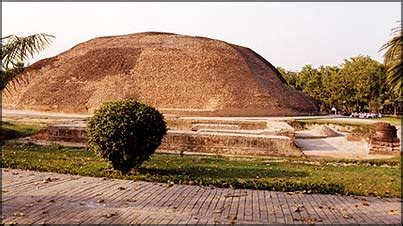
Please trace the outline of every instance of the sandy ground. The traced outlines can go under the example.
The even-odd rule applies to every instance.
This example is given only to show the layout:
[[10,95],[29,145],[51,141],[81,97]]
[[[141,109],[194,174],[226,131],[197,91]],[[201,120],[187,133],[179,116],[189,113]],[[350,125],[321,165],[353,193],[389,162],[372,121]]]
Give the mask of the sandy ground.
[[325,138],[303,139],[299,139],[297,138],[295,142],[298,147],[302,150],[304,154],[310,157],[344,158],[351,159],[377,159],[390,158],[394,156],[390,155],[368,155],[368,145],[366,141],[348,141],[344,135],[341,136]]
[[[315,125],[310,127],[310,129],[300,131],[296,131],[296,138],[295,142],[298,147],[302,150],[304,154],[308,156],[337,158],[360,159],[379,159],[395,157],[392,155],[380,155],[368,154],[369,150],[368,143],[366,140],[358,141],[350,141],[346,139],[348,133],[339,131],[335,128],[327,127],[327,131],[323,129],[324,125]],[[398,136],[400,139],[400,127],[396,127],[398,128]],[[367,121],[364,119],[350,119],[355,120]],[[329,136],[330,133],[333,136]]]

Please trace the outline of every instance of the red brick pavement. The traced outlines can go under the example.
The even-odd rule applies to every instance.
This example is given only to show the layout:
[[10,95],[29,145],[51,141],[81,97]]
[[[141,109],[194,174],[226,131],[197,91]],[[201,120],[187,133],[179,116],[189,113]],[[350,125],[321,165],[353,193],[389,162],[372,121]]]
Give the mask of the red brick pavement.
[[353,224],[361,223],[370,224],[401,224],[401,199],[395,198],[356,197],[329,195],[291,193],[238,189],[229,189],[180,185],[167,186],[167,184],[143,182],[135,182],[127,180],[105,180],[101,178],[85,177],[61,174],[7,169],[2,169],[2,223],[52,223],[123,224],[204,224],[226,223],[224,224],[287,223]]

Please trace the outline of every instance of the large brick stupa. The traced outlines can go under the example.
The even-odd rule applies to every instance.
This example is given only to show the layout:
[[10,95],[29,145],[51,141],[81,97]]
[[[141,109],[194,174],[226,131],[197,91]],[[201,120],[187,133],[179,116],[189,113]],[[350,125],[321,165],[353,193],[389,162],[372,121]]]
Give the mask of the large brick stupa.
[[121,99],[139,100],[154,106],[163,112],[182,115],[219,116],[279,116],[315,114],[318,110],[314,100],[304,93],[289,86],[279,72],[265,59],[250,49],[221,41],[202,37],[194,37],[168,33],[147,32],[119,36],[99,37],[80,44],[54,57],[38,61],[24,70],[21,82],[14,87],[10,87],[11,92],[3,92],[3,108],[72,113],[90,113],[103,102]]

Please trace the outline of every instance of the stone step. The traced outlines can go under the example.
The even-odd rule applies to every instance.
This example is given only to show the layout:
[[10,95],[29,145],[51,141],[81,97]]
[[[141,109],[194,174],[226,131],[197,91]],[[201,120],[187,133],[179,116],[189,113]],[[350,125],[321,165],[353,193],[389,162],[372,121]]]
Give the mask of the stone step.
[[198,123],[196,124],[192,124],[192,126],[191,130],[194,131],[199,131],[205,129],[219,129],[234,130],[238,130],[240,129],[240,125],[228,124],[220,124],[202,123]]
[[263,135],[268,135],[269,133],[269,131],[263,130],[241,130],[223,129],[201,129],[197,131],[197,132],[201,134],[217,133],[230,134],[243,134],[248,135],[246,134]]
[[267,120],[224,120],[202,119],[197,119],[175,118],[166,118],[166,121],[169,128],[176,130],[195,130],[205,128],[220,128],[225,127],[229,129],[241,129],[250,130],[263,129],[267,128]]

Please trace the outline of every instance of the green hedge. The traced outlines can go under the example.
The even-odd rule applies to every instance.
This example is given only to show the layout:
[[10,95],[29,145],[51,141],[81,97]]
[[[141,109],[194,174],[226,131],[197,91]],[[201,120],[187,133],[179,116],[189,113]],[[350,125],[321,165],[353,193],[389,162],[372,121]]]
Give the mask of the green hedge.
[[109,102],[105,103],[98,109],[94,112],[94,116],[87,122],[88,144],[89,150],[94,151],[102,157],[110,160],[114,168],[123,172],[127,172],[133,168],[137,168],[152,155],[160,144],[167,130],[163,115],[154,108],[142,103],[124,100],[123,101]]

